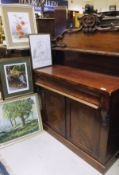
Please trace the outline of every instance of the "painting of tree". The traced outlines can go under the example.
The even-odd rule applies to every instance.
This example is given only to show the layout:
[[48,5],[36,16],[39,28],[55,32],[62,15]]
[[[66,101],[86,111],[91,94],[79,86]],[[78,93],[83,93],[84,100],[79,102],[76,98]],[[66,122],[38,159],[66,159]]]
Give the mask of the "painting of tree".
[[[33,96],[30,96],[18,99],[19,100],[9,101],[10,102],[0,104],[0,140],[0,144],[5,142],[7,141],[11,141],[11,140],[34,132],[39,130],[40,128],[42,131],[42,126],[41,119],[39,115],[37,100],[38,100],[36,95],[31,95]],[[40,121],[40,126],[39,124]],[[40,127],[41,125],[41,129]]]
[[[29,98],[27,99],[25,99],[18,101],[10,103],[8,103],[3,106],[4,116],[11,121],[12,126],[14,126],[12,122],[12,120],[16,121],[14,120],[19,117],[21,120],[22,127],[23,125],[24,127],[27,121],[27,119],[28,119],[32,109],[33,100]],[[16,124],[16,122],[13,123]]]

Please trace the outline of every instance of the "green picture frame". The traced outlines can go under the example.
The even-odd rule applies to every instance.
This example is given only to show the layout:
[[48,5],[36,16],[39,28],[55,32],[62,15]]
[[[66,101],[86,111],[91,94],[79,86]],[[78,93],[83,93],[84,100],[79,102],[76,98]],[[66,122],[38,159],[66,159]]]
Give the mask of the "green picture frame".
[[3,147],[9,144],[12,144],[18,142],[16,141],[21,141],[27,137],[32,136],[35,134],[40,133],[43,131],[43,127],[42,122],[40,110],[40,101],[39,97],[37,93],[32,93],[34,94],[25,95],[20,97],[7,100],[4,101],[0,103],[0,143],[0,147]]
[[20,57],[16,58],[8,58],[0,59],[0,70],[1,86],[3,99],[7,99],[7,98],[19,96],[25,94],[34,92],[33,91],[33,84],[32,73],[31,62],[30,57]]

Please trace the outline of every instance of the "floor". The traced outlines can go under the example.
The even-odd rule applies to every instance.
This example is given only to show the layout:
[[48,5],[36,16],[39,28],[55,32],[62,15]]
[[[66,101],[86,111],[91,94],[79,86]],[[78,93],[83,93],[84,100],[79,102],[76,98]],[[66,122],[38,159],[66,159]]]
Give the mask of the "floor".
[[[49,134],[45,131],[43,131],[43,132],[21,141],[10,145],[0,149],[0,158],[6,166],[8,171],[10,172],[10,175],[101,175],[101,173],[100,173],[83,160],[66,147]],[[119,175],[119,160],[117,160],[114,164],[108,171],[105,175]]]

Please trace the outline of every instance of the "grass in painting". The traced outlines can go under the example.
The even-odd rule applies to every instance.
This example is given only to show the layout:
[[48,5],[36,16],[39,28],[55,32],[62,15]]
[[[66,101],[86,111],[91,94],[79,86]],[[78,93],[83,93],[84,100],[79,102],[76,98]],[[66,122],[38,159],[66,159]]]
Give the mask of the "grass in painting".
[[39,129],[38,122],[37,120],[33,120],[29,122],[24,126],[26,127],[19,127],[15,129],[8,130],[3,132],[0,132],[0,143],[5,143],[3,142],[9,141],[13,139],[17,138],[21,136],[25,136],[24,135],[32,133],[38,130]]

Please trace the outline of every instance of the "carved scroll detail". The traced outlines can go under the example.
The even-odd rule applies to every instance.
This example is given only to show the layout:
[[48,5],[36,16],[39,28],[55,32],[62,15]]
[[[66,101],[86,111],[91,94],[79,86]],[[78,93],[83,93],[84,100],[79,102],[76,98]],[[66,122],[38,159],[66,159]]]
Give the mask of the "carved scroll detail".
[[94,13],[95,14],[86,14],[80,18],[78,18],[81,22],[82,30],[85,32],[93,32],[97,29],[97,25],[101,23],[100,22],[102,17],[102,15],[98,15]]
[[119,31],[119,25],[114,24],[113,20],[112,19],[111,23],[103,25],[104,24],[104,20],[105,16],[104,14],[99,14],[93,11],[86,11],[82,17],[78,17],[78,18],[80,21],[80,27],[78,28],[74,28],[76,29],[72,28],[67,29],[59,36],[58,36],[53,40],[52,41],[53,47],[66,47],[66,44],[64,43],[63,42],[64,35],[68,33],[73,34],[73,33],[77,33],[81,31],[85,32],[83,33],[91,34],[97,31],[105,32],[108,31]]

